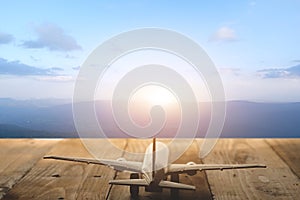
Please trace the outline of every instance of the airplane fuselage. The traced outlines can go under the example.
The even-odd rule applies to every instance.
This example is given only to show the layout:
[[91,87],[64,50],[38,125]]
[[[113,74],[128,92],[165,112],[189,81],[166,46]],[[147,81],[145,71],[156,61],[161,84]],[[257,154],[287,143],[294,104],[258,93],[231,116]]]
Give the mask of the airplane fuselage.
[[166,177],[168,163],[169,155],[169,150],[166,144],[160,142],[156,142],[156,148],[154,152],[153,149],[153,144],[151,144],[147,147],[144,158],[142,168],[143,173],[142,175],[149,185],[149,186],[146,187],[146,191],[161,191],[162,188],[158,186],[161,180],[165,179]]

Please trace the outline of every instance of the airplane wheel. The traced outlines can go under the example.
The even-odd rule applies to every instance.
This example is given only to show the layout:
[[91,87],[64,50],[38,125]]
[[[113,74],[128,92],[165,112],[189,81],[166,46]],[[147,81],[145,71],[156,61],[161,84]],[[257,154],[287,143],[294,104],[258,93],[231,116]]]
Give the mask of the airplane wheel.
[[[136,198],[138,197],[139,191],[139,186],[130,186],[130,191],[131,197],[135,199]],[[131,174],[130,175],[130,179],[137,179],[139,178],[139,174],[137,173],[133,173]]]
[[171,174],[171,181],[174,182],[179,183],[179,174]]
[[[179,197],[179,190],[177,189],[171,189],[171,199],[178,199]],[[179,175],[177,174],[172,174],[171,177],[171,181],[174,182],[178,183],[179,181]]]

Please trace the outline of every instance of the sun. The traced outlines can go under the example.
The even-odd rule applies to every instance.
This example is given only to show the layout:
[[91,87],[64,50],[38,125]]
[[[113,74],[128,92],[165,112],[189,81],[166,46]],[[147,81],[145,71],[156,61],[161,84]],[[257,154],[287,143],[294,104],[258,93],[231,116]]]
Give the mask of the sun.
[[136,89],[137,90],[133,91],[130,99],[128,103],[128,109],[129,115],[132,121],[137,125],[141,127],[145,127],[152,123],[152,118],[151,113],[152,109],[158,106],[163,110],[165,117],[166,126],[170,126],[171,123],[173,128],[174,123],[177,124],[177,122],[180,118],[180,107],[176,96],[169,88],[165,88],[164,86],[152,84],[153,85],[145,85]]
[[147,103],[153,106],[155,105],[166,106],[177,102],[176,98],[172,92],[166,88],[162,86],[158,85],[147,85],[139,89],[135,95],[137,95],[136,97],[140,98],[145,103]]

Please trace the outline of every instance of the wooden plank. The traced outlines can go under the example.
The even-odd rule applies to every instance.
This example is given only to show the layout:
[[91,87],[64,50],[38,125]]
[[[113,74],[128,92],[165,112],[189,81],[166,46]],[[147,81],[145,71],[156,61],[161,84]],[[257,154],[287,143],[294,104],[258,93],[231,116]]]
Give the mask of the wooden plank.
[[[202,171],[194,176],[189,176],[185,174],[180,175],[180,182],[185,184],[196,185],[196,191],[180,191],[178,199],[212,199],[207,180],[205,175]],[[152,140],[139,140],[129,139],[127,147],[124,151],[143,153],[146,149],[149,144],[151,144]],[[142,200],[150,199],[165,200],[170,199],[170,189],[165,189],[160,193],[153,193],[145,192],[144,188],[140,187],[139,199]],[[200,163],[200,159],[197,156],[197,144],[195,141],[191,146],[175,163],[186,163],[192,161]],[[114,200],[123,199],[130,199],[129,186],[112,186],[112,189],[108,199]],[[133,160],[142,161],[143,157],[141,156],[137,156],[131,157],[125,152],[124,157],[128,160]],[[131,173],[121,172],[117,175],[116,179],[128,179]],[[167,144],[171,141],[169,140],[158,140]],[[181,139],[179,143],[187,142],[185,140]],[[175,151],[179,149],[170,149],[171,154],[174,150]]]
[[[127,139],[127,145],[122,156],[123,157],[128,160],[131,160],[138,161],[142,162],[142,156],[138,155],[133,156],[125,152],[136,153],[140,153],[144,152],[147,147],[151,142],[151,140],[142,139],[138,140],[138,144],[136,139]],[[111,185],[111,190],[107,199],[112,200],[123,200],[130,199],[130,196],[129,187],[127,186]],[[114,178],[117,179],[129,179],[130,177],[130,173],[128,172],[118,172],[116,177]]]
[[[130,199],[129,188],[125,186],[109,186],[108,181],[115,178],[129,178],[129,173],[115,173],[112,169],[102,166],[90,165],[63,161],[45,160],[40,159],[44,154],[51,155],[82,157],[91,157],[78,139],[69,139],[60,141],[34,140],[0,140],[1,147],[0,152],[0,187],[3,195],[7,192],[3,199],[108,199],[112,200],[119,199]],[[267,164],[268,169],[229,170],[219,171],[207,171],[209,186],[203,171],[194,176],[180,175],[180,183],[193,184],[198,188],[195,192],[189,191],[180,191],[180,199],[212,199],[212,194],[215,199],[296,199],[300,196],[299,179],[296,175],[299,165],[299,140],[275,140],[253,139],[221,139],[211,153],[204,159],[205,163],[262,163]],[[109,146],[107,140],[99,140],[94,145],[100,145],[103,151],[99,151],[98,156],[112,158],[124,157],[130,159],[142,161],[142,156],[130,156],[126,151],[143,153],[152,140],[115,139],[109,141],[120,149],[126,149],[123,155],[120,151],[116,153]],[[188,161],[201,162],[198,157],[198,145],[194,142],[190,148],[175,163],[187,163]],[[170,193],[167,189],[160,193],[148,193],[140,189],[140,200],[151,199],[170,199]],[[178,150],[179,146],[187,141],[181,140],[175,149],[171,149],[171,153]],[[159,140],[167,143],[171,140]]]
[[[198,172],[196,175],[192,176],[185,174],[180,175],[180,182],[191,185],[195,185],[196,187],[196,191],[183,191],[185,190],[180,191],[180,199],[189,199],[206,200],[210,200],[212,199],[212,195],[209,186],[207,178],[205,172],[201,171],[203,172]],[[189,162],[202,163],[202,162],[198,156],[199,149],[198,148],[198,144],[195,140],[192,145],[189,148],[175,163],[184,163],[184,164]]]
[[24,139],[0,139],[0,161],[1,159],[0,166],[0,199],[5,195],[7,191],[11,189],[21,178],[25,176],[28,172],[46,152],[47,152],[59,141],[55,140],[46,140]]
[[[94,165],[90,165],[79,163],[51,160],[40,160],[24,178],[11,190],[7,194],[3,199],[86,199],[105,199],[109,188],[108,181],[109,180],[114,178],[115,174],[114,170],[104,166]],[[84,157],[91,157],[88,151],[84,148],[79,139],[66,139],[57,144],[51,151],[46,154],[50,155]],[[107,146],[107,140],[99,140],[99,145],[108,151],[103,151],[103,155],[108,152],[113,155],[113,152],[106,148]],[[125,140],[118,140],[114,142],[117,143],[121,146],[125,146]]]
[[270,144],[273,149],[286,163],[296,175],[300,178],[300,139],[293,138],[295,139],[266,139],[265,141],[269,144]]
[[286,163],[282,160],[278,156],[263,139],[220,139],[212,152],[204,159],[204,163],[229,163],[233,164],[238,163],[264,163],[269,167],[265,169],[250,169],[215,171],[208,171],[207,174],[210,187],[215,199],[294,199],[298,199],[300,195],[299,178],[295,176]]

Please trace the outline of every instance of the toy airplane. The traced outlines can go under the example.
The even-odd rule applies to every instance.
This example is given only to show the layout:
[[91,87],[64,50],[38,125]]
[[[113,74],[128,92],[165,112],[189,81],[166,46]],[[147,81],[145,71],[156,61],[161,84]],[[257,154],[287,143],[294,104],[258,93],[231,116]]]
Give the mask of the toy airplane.
[[[145,187],[146,192],[161,192],[163,188],[167,188],[171,189],[171,197],[177,197],[179,189],[190,190],[195,190],[195,186],[179,183],[179,174],[186,173],[189,175],[195,175],[197,171],[208,170],[240,169],[249,168],[266,168],[266,165],[260,164],[197,164],[193,162],[190,162],[186,164],[168,164],[169,151],[167,145],[160,142],[156,142],[156,138],[153,138],[153,143],[149,145],[146,151],[143,162],[128,161],[122,158],[116,160],[102,159],[74,158],[69,157],[49,156],[45,156],[44,159],[53,159],[86,163],[91,164],[105,165],[111,167],[115,170],[120,171],[131,171],[130,179],[124,180],[110,180],[109,184],[130,186],[130,193],[132,197],[137,197],[139,192],[139,187]],[[171,175],[171,181],[167,180],[167,175]]]

